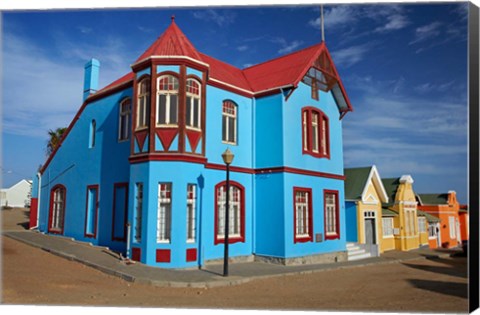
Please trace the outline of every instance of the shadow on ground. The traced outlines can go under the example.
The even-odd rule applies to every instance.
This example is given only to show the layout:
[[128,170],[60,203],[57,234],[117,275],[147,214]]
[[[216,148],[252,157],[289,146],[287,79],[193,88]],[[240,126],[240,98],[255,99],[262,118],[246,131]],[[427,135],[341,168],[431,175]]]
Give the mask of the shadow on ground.
[[462,263],[460,260],[464,260],[466,258],[459,258],[447,259],[438,258],[434,259],[430,259],[447,266],[435,266],[419,264],[404,262],[403,265],[408,267],[413,268],[420,270],[425,271],[447,275],[462,278],[468,278],[468,273],[465,267],[461,267]]
[[429,280],[411,279],[406,280],[412,285],[417,288],[430,291],[461,298],[468,299],[468,284],[464,283],[459,283],[439,281]]

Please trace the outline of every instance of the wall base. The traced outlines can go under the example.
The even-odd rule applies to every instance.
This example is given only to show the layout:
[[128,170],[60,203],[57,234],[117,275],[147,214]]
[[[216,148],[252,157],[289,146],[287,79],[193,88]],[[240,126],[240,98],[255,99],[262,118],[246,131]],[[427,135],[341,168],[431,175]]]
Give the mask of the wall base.
[[294,265],[317,264],[321,264],[341,262],[348,260],[348,255],[346,251],[335,252],[322,254],[305,256],[299,257],[286,258],[269,256],[255,255],[255,261],[267,263],[277,264],[284,265]]

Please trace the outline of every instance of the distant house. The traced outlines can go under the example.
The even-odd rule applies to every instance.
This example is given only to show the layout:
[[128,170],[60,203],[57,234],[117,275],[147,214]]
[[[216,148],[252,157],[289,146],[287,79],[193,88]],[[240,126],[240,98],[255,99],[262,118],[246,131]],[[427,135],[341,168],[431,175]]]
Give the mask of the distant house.
[[[462,236],[459,211],[460,211],[460,206],[456,198],[456,191],[449,191],[448,193],[434,194],[419,194],[418,199],[419,203],[418,208],[424,212],[439,218],[440,220],[439,233],[437,243],[440,246],[444,248],[450,248],[459,246],[462,240]],[[462,217],[465,226],[466,221],[464,217]],[[467,238],[467,233],[464,233],[466,240]]]
[[29,207],[30,205],[31,189],[32,185],[32,181],[23,179],[9,188],[5,188],[0,190],[0,197],[2,206],[18,207]]
[[[404,175],[399,178],[391,178],[383,179],[382,181],[389,197],[389,202],[382,205],[385,211],[389,219],[388,229],[393,241],[387,246],[391,247],[393,245],[395,249],[405,251],[419,248],[420,245],[421,233],[426,233],[426,222],[425,217],[418,217],[416,196],[413,190],[413,178],[409,175]],[[384,221],[384,229],[387,229],[386,225]],[[385,232],[383,237],[386,237]]]
[[461,234],[461,240],[464,241],[468,241],[469,237],[469,217],[468,206],[466,205],[460,205],[459,213],[459,217]]
[[381,178],[375,165],[366,167],[344,169],[345,181],[346,223],[347,231],[347,242],[351,242],[357,244],[361,244],[371,255],[376,256],[384,251],[383,245],[382,247],[384,231],[382,223],[382,203],[388,203],[388,196],[383,185]]
[[[67,236],[130,254],[130,258],[152,266],[170,268],[194,267],[224,258],[226,198],[230,195],[228,222],[229,256],[236,260],[260,259],[288,264],[347,260],[346,243],[342,132],[342,118],[352,108],[328,50],[324,42],[242,70],[199,52],[172,19],[172,23],[158,39],[135,61],[127,74],[102,89],[98,89],[99,61],[93,60],[86,65],[83,104],[65,133],[59,147],[53,152],[40,170],[34,202],[38,205],[38,214],[32,206],[32,222],[41,232]],[[226,167],[220,155],[228,148],[236,155],[230,169],[230,188],[227,193],[225,177]]]

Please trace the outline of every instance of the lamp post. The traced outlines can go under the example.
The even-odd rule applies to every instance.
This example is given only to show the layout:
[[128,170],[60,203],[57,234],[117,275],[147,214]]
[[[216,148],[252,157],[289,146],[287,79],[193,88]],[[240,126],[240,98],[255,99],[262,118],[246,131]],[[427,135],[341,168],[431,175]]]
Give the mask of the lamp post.
[[226,165],[226,195],[225,216],[225,220],[224,243],[224,269],[223,276],[228,276],[228,262],[229,230],[229,192],[230,188],[229,177],[229,165],[232,163],[234,156],[228,147],[222,155],[223,160]]

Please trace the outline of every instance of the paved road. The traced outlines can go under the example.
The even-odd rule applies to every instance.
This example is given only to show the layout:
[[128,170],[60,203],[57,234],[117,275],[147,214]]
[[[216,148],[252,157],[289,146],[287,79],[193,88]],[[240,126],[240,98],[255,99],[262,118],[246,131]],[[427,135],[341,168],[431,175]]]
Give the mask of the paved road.
[[[467,311],[467,262],[465,257],[408,260],[401,263],[379,264],[352,268],[331,270],[299,275],[286,275],[263,279],[254,280],[235,286],[207,288],[172,288],[158,287],[140,283],[131,283],[76,262],[68,260],[9,238],[2,236],[3,272],[2,302],[6,304],[129,306],[256,309],[365,311],[408,312],[448,312],[463,313]],[[2,211],[3,223],[8,224],[10,229],[23,230],[22,226],[14,222],[22,223],[25,213]],[[11,216],[20,216],[14,220]]]

